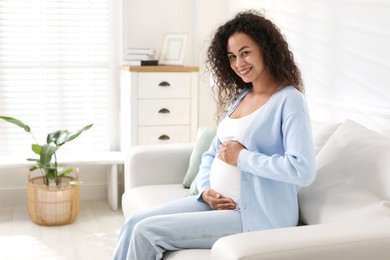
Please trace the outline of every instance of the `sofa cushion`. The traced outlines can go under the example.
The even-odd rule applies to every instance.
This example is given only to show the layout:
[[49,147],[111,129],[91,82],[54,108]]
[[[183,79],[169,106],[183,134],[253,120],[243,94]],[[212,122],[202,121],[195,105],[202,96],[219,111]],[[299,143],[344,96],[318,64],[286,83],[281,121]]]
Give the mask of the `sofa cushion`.
[[372,217],[390,217],[390,139],[368,129],[348,119],[341,125],[329,139],[317,156],[317,175],[315,180],[309,187],[301,188],[298,195],[300,207],[301,219],[305,224],[316,224],[332,222],[347,221],[352,219]]
[[196,143],[193,150],[191,154],[189,165],[185,176],[183,182],[184,187],[189,188],[196,177],[198,173],[201,162],[202,156],[205,151],[207,151],[212,141],[216,134],[216,128],[208,127],[199,127],[197,135]]
[[132,188],[128,190],[123,194],[122,199],[122,207],[123,213],[126,218],[139,211],[145,209],[189,195],[189,189],[185,189],[182,184],[166,184],[162,185],[155,185],[143,186]]
[[312,128],[314,145],[315,147],[315,152],[317,156],[319,152],[331,136],[341,124],[342,123],[328,123],[315,120],[311,119],[311,124]]

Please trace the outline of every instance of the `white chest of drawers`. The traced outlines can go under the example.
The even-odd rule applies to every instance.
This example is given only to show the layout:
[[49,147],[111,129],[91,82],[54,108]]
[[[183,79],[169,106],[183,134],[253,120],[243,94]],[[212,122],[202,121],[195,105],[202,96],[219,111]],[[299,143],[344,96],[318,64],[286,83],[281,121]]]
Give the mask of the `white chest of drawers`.
[[168,143],[182,143],[195,141],[198,124],[198,67],[156,66],[146,66],[144,67],[124,67],[121,71],[121,103],[120,107],[121,111],[121,150],[124,151],[135,145],[144,145]]

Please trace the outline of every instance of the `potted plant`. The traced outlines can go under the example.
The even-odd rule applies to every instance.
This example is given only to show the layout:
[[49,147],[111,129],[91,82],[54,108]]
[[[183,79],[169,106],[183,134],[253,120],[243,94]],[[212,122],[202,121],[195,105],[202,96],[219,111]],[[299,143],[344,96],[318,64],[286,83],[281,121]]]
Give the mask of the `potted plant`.
[[[68,224],[74,221],[79,211],[79,198],[78,177],[78,171],[75,176],[71,176],[72,168],[64,168],[58,164],[57,153],[60,147],[76,138],[83,132],[91,128],[93,124],[89,124],[74,132],[70,132],[67,130],[59,130],[49,133],[46,139],[46,143],[42,145],[38,143],[29,126],[17,119],[5,116],[0,116],[0,118],[8,122],[16,125],[22,128],[31,135],[35,142],[30,147],[35,154],[39,155],[37,159],[26,159],[35,163],[29,170],[27,186],[28,206],[29,214],[33,221],[39,224],[46,225],[59,225]],[[38,169],[42,174],[37,177],[31,177],[30,173]]]

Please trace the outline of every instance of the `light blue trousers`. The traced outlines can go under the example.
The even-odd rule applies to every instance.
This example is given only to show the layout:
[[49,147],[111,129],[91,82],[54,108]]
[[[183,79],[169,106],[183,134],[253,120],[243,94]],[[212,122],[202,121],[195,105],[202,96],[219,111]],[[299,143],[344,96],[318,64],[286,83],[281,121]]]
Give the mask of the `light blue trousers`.
[[162,259],[163,255],[165,251],[177,250],[193,248],[204,249],[209,249],[220,238],[225,236],[242,232],[242,225],[240,211],[232,210],[212,210],[207,203],[197,201],[197,196],[190,196],[146,210],[139,212],[128,218],[122,228],[114,254],[112,259],[119,260],[153,260]]

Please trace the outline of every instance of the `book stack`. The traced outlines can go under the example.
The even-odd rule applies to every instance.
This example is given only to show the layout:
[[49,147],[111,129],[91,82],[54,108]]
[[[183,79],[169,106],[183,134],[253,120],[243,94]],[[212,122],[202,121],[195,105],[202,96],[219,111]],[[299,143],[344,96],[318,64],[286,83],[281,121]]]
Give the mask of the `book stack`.
[[134,66],[156,65],[158,64],[157,60],[155,60],[155,51],[154,49],[144,48],[129,48],[125,54],[122,61],[123,65]]

